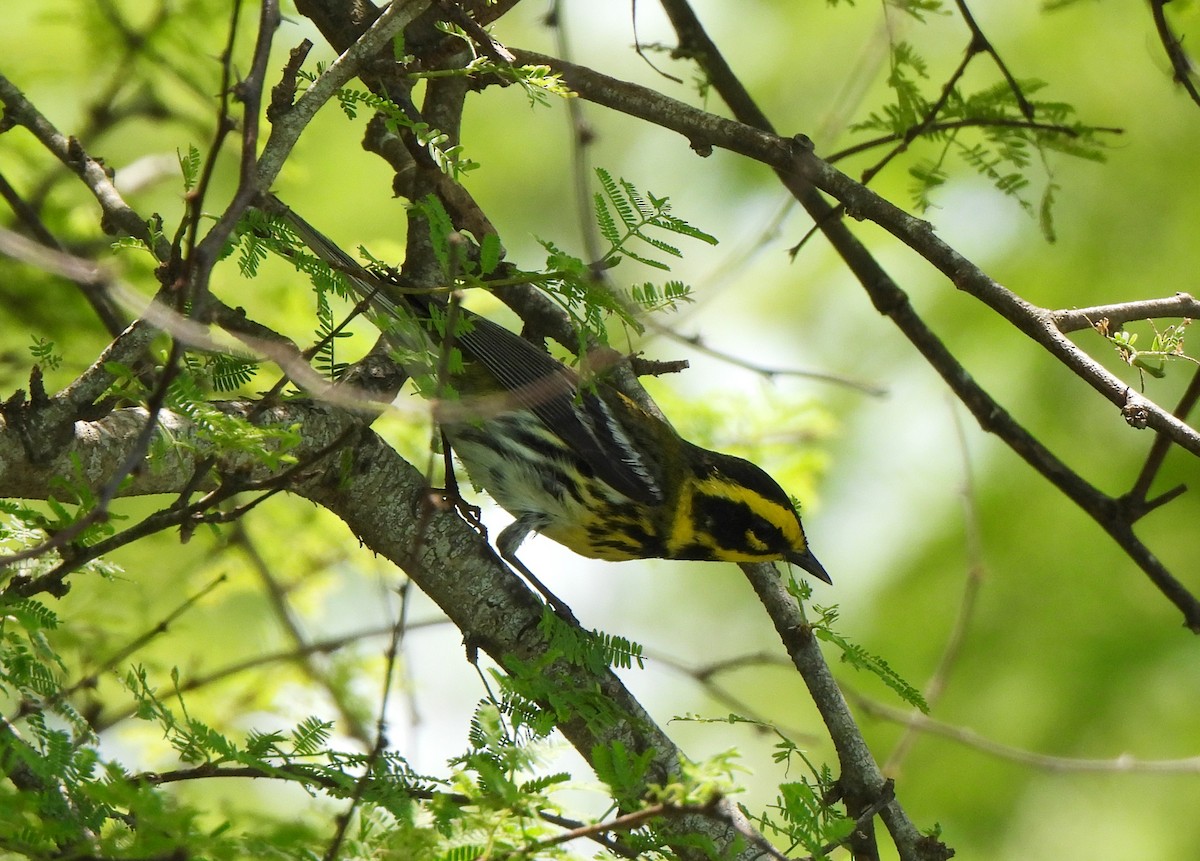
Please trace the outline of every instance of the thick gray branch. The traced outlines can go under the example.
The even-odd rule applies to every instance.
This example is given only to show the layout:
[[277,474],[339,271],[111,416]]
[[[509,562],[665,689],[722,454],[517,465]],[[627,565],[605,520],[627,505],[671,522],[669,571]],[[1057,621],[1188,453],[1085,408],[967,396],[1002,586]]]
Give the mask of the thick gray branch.
[[1200,318],[1200,303],[1188,293],[1180,292],[1171,297],[1127,302],[1073,309],[1058,310],[1052,313],[1052,319],[1056,327],[1063,333],[1093,328],[1103,321],[1114,331],[1126,323],[1142,320],[1161,318]]
[[[484,539],[452,512],[433,511],[426,520],[417,515],[427,490],[423,476],[349,412],[328,405],[290,401],[262,412],[257,423],[303,427],[301,444],[291,453],[308,466],[295,475],[290,490],[330,510],[345,522],[363,544],[400,566],[461,630],[469,650],[481,649],[503,667],[542,661],[548,646],[538,628],[543,605],[497,557]],[[69,476],[94,488],[102,487],[127,456],[148,416],[143,408],[117,410],[95,422],[75,422],[71,441],[52,459],[39,466],[26,460],[20,436],[0,418],[0,497],[46,498],[54,476]],[[559,660],[544,670],[561,690],[582,696],[599,694],[618,713],[618,719],[603,726],[576,716],[561,723],[558,728],[587,760],[596,747],[622,742],[631,753],[655,752],[646,781],[662,783],[679,773],[680,752],[612,672],[595,673]],[[122,495],[173,494],[188,486],[197,465],[212,456],[214,474],[235,475],[242,482],[264,482],[278,477],[284,470],[267,466],[252,453],[211,450],[183,417],[164,411],[159,419],[165,437],[177,443],[169,456],[133,473]],[[760,841],[734,804],[720,799],[710,814],[696,813],[665,819],[660,828],[678,836],[702,834],[714,841],[719,857],[749,861],[762,856],[761,850],[745,846]],[[222,410],[246,417],[255,403],[226,403]],[[320,456],[342,438],[346,449],[330,457]],[[681,846],[680,857],[700,859],[705,855]]]
[[271,133],[259,158],[258,173],[259,189],[264,191],[270,188],[299,137],[320,108],[342,87],[359,74],[361,67],[381,53],[398,34],[428,6],[427,0],[409,0],[409,2],[393,2],[350,47],[345,50],[296,102],[290,109],[276,116]]

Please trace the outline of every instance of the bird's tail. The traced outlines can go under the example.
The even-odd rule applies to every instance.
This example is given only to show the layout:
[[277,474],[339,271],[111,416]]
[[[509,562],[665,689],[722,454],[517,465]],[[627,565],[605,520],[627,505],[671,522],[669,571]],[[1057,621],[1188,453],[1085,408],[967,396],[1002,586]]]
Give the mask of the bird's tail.
[[405,294],[399,299],[404,288],[397,280],[381,278],[368,270],[344,251],[339,246],[291,209],[272,193],[263,195],[259,208],[282,224],[291,232],[317,257],[329,265],[332,270],[344,276],[349,287],[361,299],[368,303],[375,316],[391,321],[408,318],[414,312],[424,316],[428,314],[430,298],[414,290],[411,295]]

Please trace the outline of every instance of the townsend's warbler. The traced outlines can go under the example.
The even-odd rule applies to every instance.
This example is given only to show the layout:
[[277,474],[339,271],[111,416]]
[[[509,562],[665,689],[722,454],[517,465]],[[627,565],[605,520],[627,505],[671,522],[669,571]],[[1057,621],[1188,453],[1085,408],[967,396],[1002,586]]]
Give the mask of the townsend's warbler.
[[366,270],[301,218],[273,198],[263,205],[319,257],[345,276],[350,285],[372,308],[382,329],[400,350],[412,351],[412,317],[425,321],[425,344],[438,327],[453,326],[448,341],[461,352],[465,370],[450,380],[466,409],[438,412],[443,432],[473,481],[517,519],[499,534],[496,544],[503,557],[513,562],[518,545],[531,533],[539,532],[583,556],[613,561],[646,558],[750,562],[786,560],[829,583],[828,575],[809,549],[799,516],[783,489],[763,470],[744,459],[703,449],[681,438],[670,425],[600,379],[582,386],[576,373],[533,344],[480,315],[456,308],[457,322],[447,323],[448,303],[427,293],[407,292]]

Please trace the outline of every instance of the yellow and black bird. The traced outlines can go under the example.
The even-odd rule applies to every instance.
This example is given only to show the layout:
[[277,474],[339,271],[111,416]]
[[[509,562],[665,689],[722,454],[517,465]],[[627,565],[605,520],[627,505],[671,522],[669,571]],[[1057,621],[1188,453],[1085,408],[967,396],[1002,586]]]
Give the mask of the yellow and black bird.
[[[504,394],[505,408],[474,416],[470,412],[442,423],[442,431],[472,480],[516,519],[496,539],[501,556],[514,561],[517,548],[530,533],[540,533],[583,556],[614,561],[650,558],[744,562],[788,561],[827,583],[831,579],[809,548],[800,519],[787,494],[763,469],[744,459],[708,450],[684,440],[666,421],[646,411],[601,378],[582,386],[577,374],[531,342],[477,314],[462,309],[449,340],[461,353],[465,370],[451,379],[455,390],[466,399]],[[321,259],[346,276],[351,287],[370,304],[384,333],[392,332],[398,319],[446,319],[446,301],[421,293],[385,293],[389,285],[369,273],[322,234],[274,198],[265,207]]]

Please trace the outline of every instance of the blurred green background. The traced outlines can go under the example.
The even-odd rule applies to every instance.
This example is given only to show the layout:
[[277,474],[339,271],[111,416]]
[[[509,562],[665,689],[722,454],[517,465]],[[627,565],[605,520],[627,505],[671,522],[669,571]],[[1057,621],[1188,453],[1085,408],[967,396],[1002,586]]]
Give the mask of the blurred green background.
[[[659,335],[633,343],[653,358],[692,360],[691,371],[650,385],[684,434],[755,458],[803,500],[808,537],[836,584],[816,587],[815,602],[840,605],[842,630],[920,687],[934,674],[962,609],[969,577],[980,578],[960,648],[931,716],[1027,756],[1020,761],[973,743],[920,733],[894,770],[899,798],[922,828],[938,824],[959,858],[1183,858],[1200,856],[1200,768],[1194,760],[1156,769],[1120,766],[1119,757],[1184,761],[1200,747],[1200,644],[1174,609],[1096,525],[996,440],[985,435],[816,237],[791,261],[787,252],[809,229],[767,169],[722,152],[701,160],[679,136],[582,104],[595,137],[590,160],[673,202],[674,212],[722,240],[715,249],[689,243],[673,274],[695,287],[697,303],[657,323],[760,367],[809,369],[882,388],[882,397],[800,376],[762,377]],[[1030,169],[1035,181],[1058,183],[1053,245],[1019,206],[958,165],[926,214],[941,237],[1024,299],[1054,309],[1194,292],[1200,246],[1200,109],[1174,85],[1145,4],[1077,3],[1052,13],[1030,3],[976,4],[979,24],[1018,78],[1048,81],[1038,98],[1073,103],[1082,122],[1117,128],[1101,165],[1051,154]],[[133,206],[174,223],[182,210],[175,151],[209,144],[227,9],[213,0],[175,4],[150,89],[182,118],[134,121],[89,139],[87,106],[121,76],[121,58],[91,49],[89,35],[106,25],[99,3],[7,0],[0,68],[57,125],[115,168]],[[969,35],[956,14],[934,15],[923,25],[878,3],[696,2],[708,30],[781,133],[807,133],[825,155],[861,140],[849,127],[887,102],[888,41],[909,40],[930,64],[924,92],[932,97],[960,60]],[[539,538],[521,556],[586,624],[644,643],[655,659],[624,678],[661,722],[686,714],[719,717],[735,709],[678,668],[782,651],[765,615],[733,565],[586,562]],[[181,544],[163,535],[119,555],[127,574],[111,582],[77,581],[60,608],[86,668],[221,573],[229,578],[137,656],[163,678],[176,665],[186,677],[288,646],[250,557],[228,533]],[[1005,322],[950,285],[914,254],[869,224],[852,225],[972,374],[1044,443],[1101,489],[1119,495],[1133,484],[1152,439]],[[519,266],[541,264],[540,237],[582,253],[564,104],[532,109],[515,89],[471,96],[463,134],[468,154],[483,165],[466,180]],[[396,573],[364,553],[338,521],[297,500],[274,499],[244,524],[245,537],[289,590],[310,636],[334,636],[385,623]],[[401,203],[392,200],[386,166],[360,151],[361,127],[330,106],[304,136],[275,188],[283,199],[344,245],[395,260],[403,247]],[[471,705],[484,694],[453,630],[418,596],[404,655],[405,694],[393,707],[391,742],[431,773],[462,746]],[[106,339],[68,284],[0,260],[0,378],[5,396],[25,382],[31,333],[53,338],[67,357],[60,384],[89,362]],[[205,688],[188,703],[233,727],[266,729],[330,707],[298,669],[280,665]],[[664,78],[635,54],[628,5],[566,2],[563,19],[575,61],[720,112],[722,106]],[[791,671],[765,663],[718,676],[744,710],[780,725],[819,758],[832,759],[806,692]],[[774,738],[744,726],[673,721],[669,730],[694,759],[739,747],[751,808],[769,803],[783,771],[770,760]],[[283,270],[249,283],[228,263],[214,277],[214,291],[303,342],[312,332],[310,295]],[[1200,591],[1198,498],[1189,492],[1141,522],[1137,532],[1190,589]],[[381,640],[366,640],[318,662],[372,715],[379,688]],[[25,193],[53,166],[20,129],[0,136],[0,171]],[[501,43],[557,54],[542,2],[522,4],[494,29]],[[125,721],[106,733],[104,745],[132,768],[158,768],[170,752]],[[68,215],[52,228],[102,241],[85,191],[62,180],[49,193]],[[908,207],[912,158],[936,152],[920,145],[874,180],[876,191]],[[1193,369],[1180,359],[1163,380],[1146,379],[1147,396],[1172,407]],[[876,757],[886,761],[903,730],[859,708]],[[655,4],[637,4],[637,32],[643,44],[674,42]],[[1155,488],[1198,483],[1195,459],[1173,451]],[[1136,388],[1141,382],[1094,333],[1073,337]],[[899,706],[881,686],[847,668],[839,676],[852,695]],[[426,428],[390,418],[382,429],[420,458]],[[289,17],[276,38],[280,59],[303,35],[321,41],[302,18]],[[154,288],[144,261],[123,253],[117,265],[145,296]],[[231,139],[210,209],[223,207],[237,159]],[[983,88],[1001,79],[983,56],[973,61],[965,86]],[[1182,32],[1200,38],[1195,4],[1170,3]],[[691,82],[693,69],[653,51],[653,63]],[[853,176],[873,162],[871,153],[838,166]],[[295,802],[247,788],[280,811]],[[153,11],[129,2],[121,6],[132,21]],[[616,280],[652,277],[623,263]],[[144,501],[121,504],[130,517],[151,509]],[[134,184],[132,168],[149,168],[153,181]],[[96,697],[122,696],[103,681]]]

